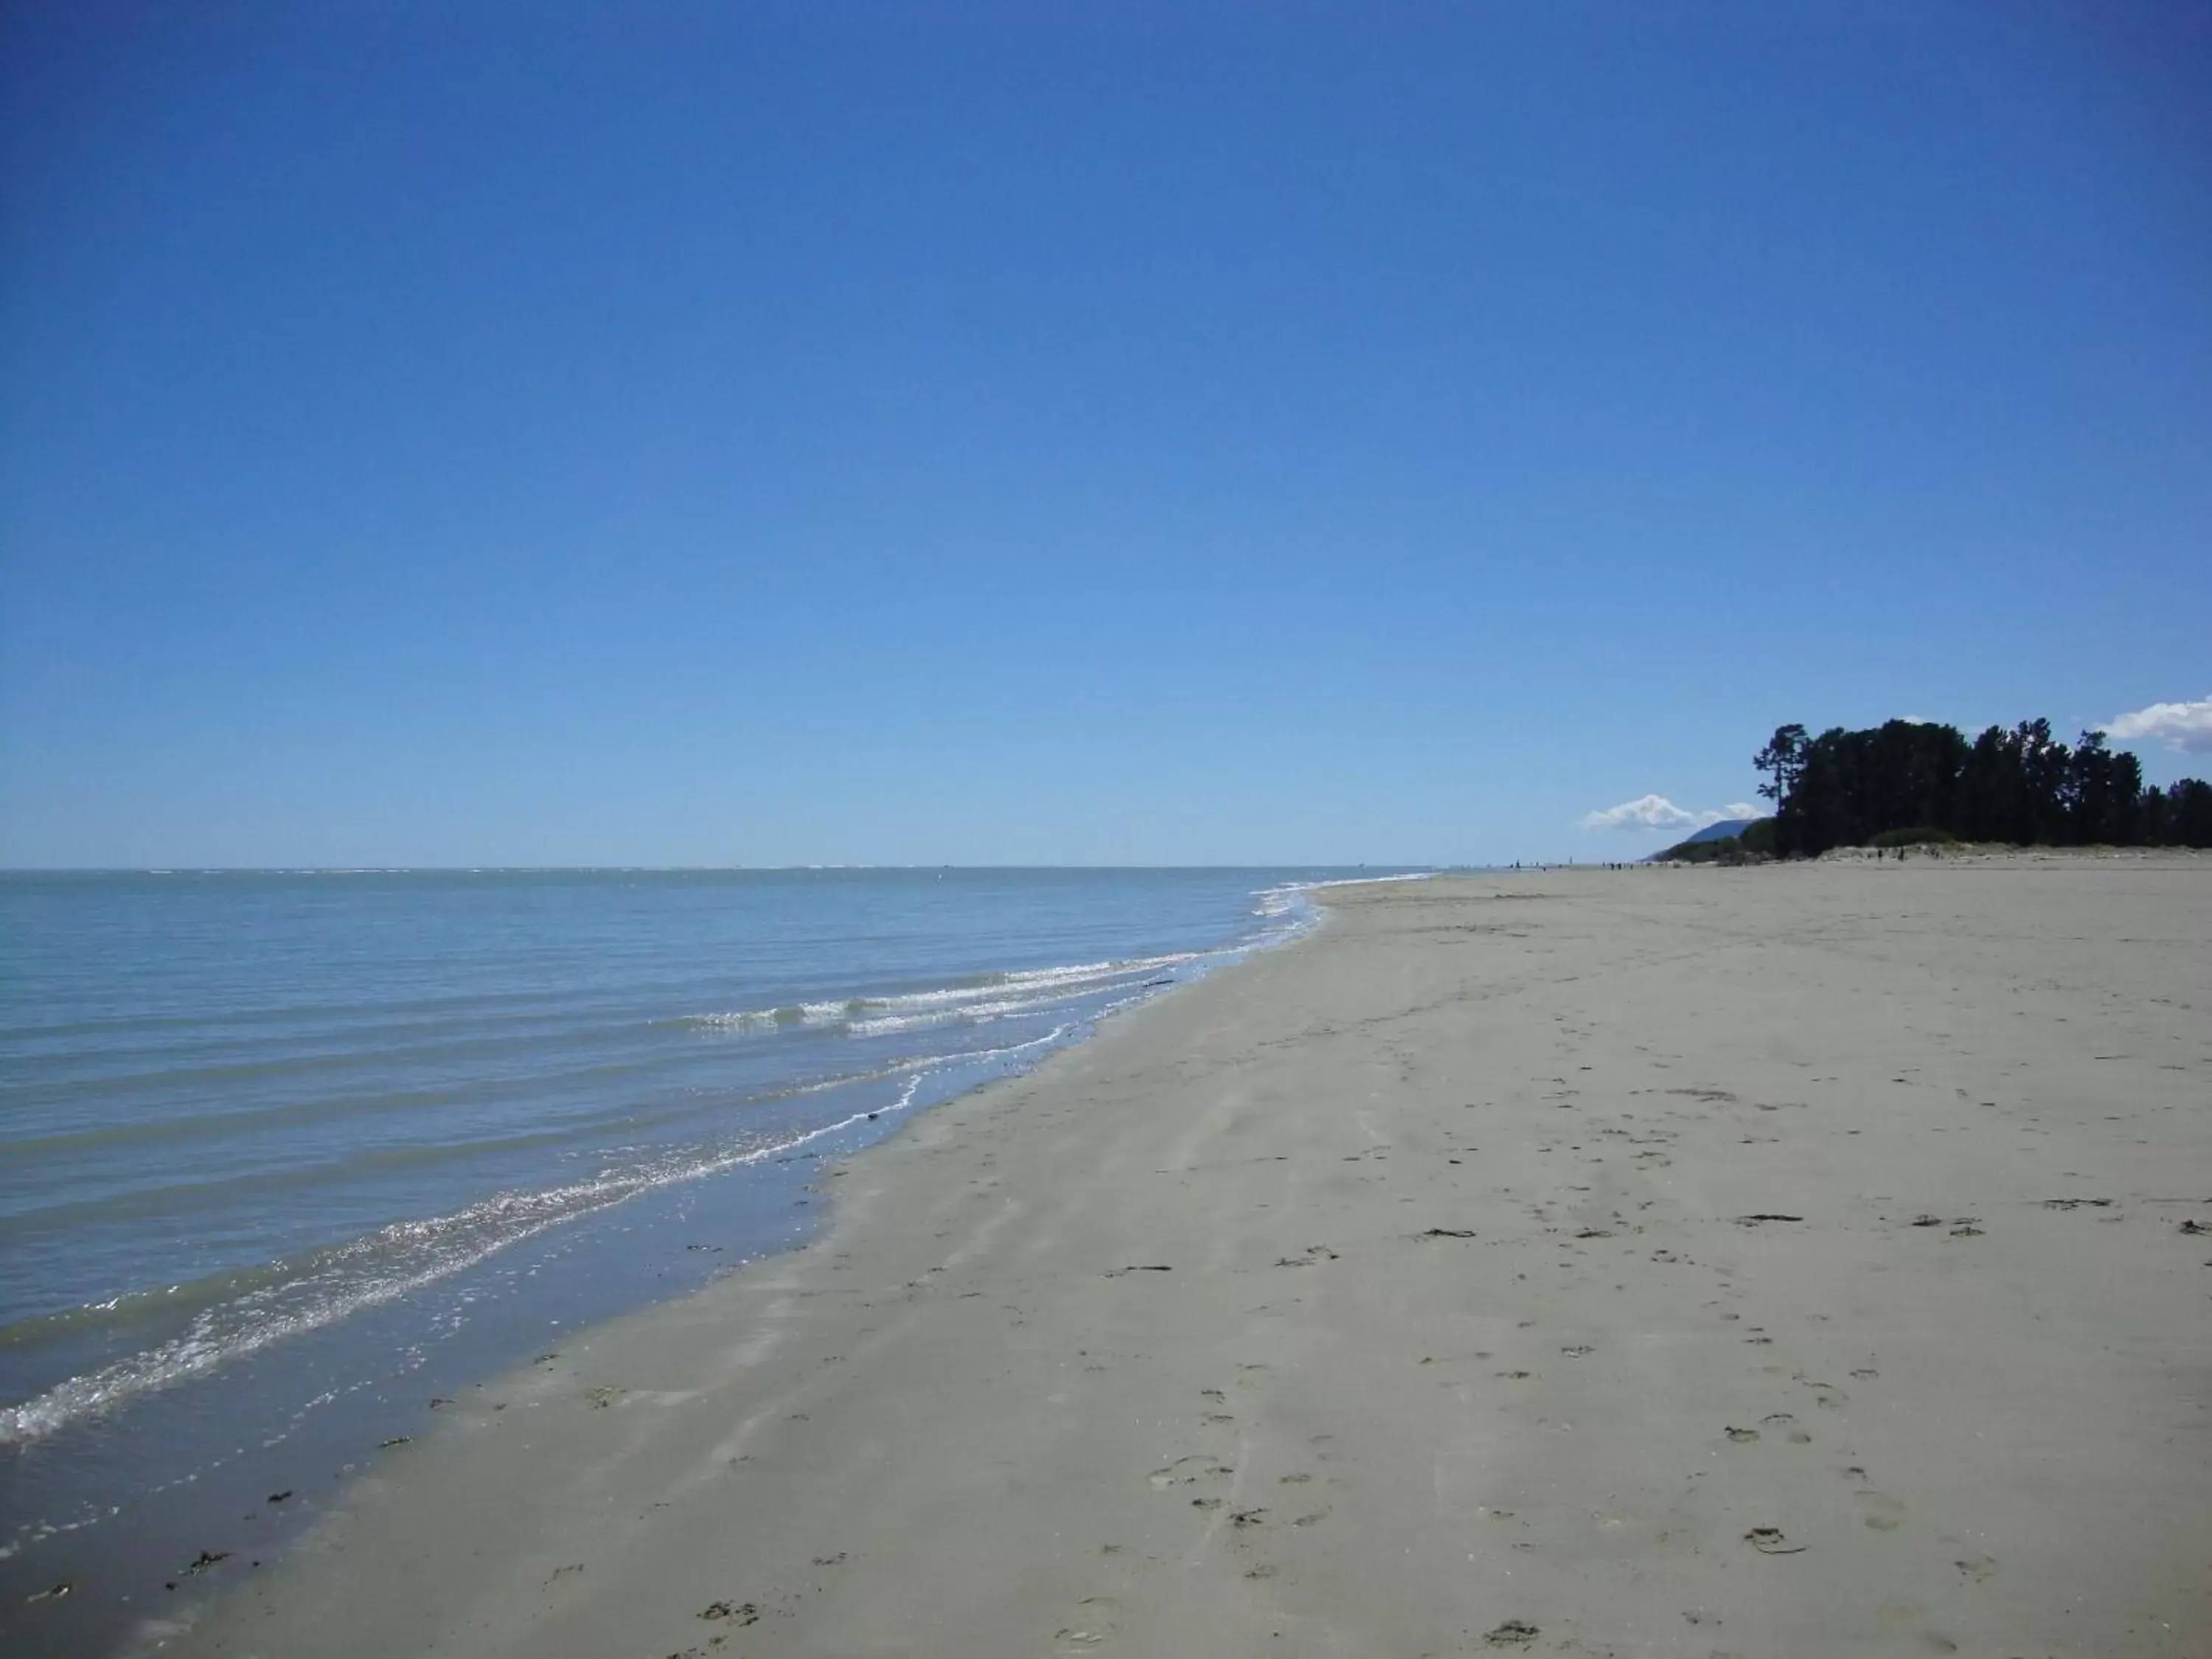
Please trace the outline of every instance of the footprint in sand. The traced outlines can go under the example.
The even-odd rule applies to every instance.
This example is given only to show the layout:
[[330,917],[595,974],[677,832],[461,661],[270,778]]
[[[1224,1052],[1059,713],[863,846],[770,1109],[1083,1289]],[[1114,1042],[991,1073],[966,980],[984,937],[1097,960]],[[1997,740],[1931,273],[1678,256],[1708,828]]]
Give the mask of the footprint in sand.
[[1984,1555],[1970,1554],[1956,1560],[1954,1565],[1968,1581],[1977,1583],[1984,1582],[1993,1575],[1996,1565],[1993,1559]]
[[1762,1419],[1762,1426],[1780,1433],[1792,1444],[1811,1444],[1811,1436],[1799,1427],[1794,1417],[1787,1413],[1774,1413]]
[[1747,1443],[1756,1442],[1761,1437],[1758,1430],[1753,1429],[1727,1426],[1724,1431],[1729,1441],[1739,1443]]
[[1209,1456],[1192,1455],[1179,1459],[1167,1467],[1152,1472],[1147,1479],[1155,1490],[1164,1490],[1176,1486],[1193,1484],[1203,1479],[1223,1478],[1232,1475],[1233,1470]]
[[1906,1513],[1905,1506],[1886,1494],[1875,1490],[1863,1488],[1853,1494],[1860,1505],[1863,1524],[1872,1529],[1885,1531],[1896,1529],[1903,1524]]
[[1085,1598],[1078,1603],[1075,1620],[1055,1633],[1054,1640],[1064,1651],[1087,1652],[1110,1639],[1117,1626],[1114,1615],[1118,1610],[1118,1603],[1108,1596]]

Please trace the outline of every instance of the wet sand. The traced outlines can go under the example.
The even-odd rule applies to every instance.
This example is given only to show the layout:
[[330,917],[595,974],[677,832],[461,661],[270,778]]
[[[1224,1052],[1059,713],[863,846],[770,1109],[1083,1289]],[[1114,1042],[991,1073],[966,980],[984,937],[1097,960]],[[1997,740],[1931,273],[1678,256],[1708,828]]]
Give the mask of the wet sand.
[[430,1417],[288,1563],[248,1578],[167,1651],[232,1655],[2203,1655],[2212,1637],[2212,860],[2179,858],[1549,873],[1340,889],[1322,933],[1136,1012],[1035,1073],[935,1109],[898,1139],[824,1175],[836,1217],[820,1243],[579,1339]]

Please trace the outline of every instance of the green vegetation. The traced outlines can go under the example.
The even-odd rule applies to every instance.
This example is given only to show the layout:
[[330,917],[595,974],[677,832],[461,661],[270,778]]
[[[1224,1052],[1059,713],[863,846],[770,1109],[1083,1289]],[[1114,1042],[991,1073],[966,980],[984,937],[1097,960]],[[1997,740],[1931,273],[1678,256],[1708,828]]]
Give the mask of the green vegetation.
[[1741,836],[1728,836],[1701,841],[1686,841],[1651,855],[1650,860],[1693,864],[1713,863],[1734,864],[1746,861]]
[[1885,849],[1920,845],[1959,845],[1959,837],[1945,830],[1925,826],[1883,831],[1873,837],[1869,844],[1875,848]]
[[1767,849],[1778,855],[1815,855],[1838,845],[1891,847],[1957,841],[2020,844],[2212,847],[2212,785],[2186,778],[2167,788],[2145,787],[2136,757],[2110,749],[2102,732],[2085,732],[2073,749],[2053,739],[2048,720],[2038,719],[2010,729],[1991,726],[1971,742],[1952,726],[1894,720],[1863,731],[1832,728],[1813,738],[1801,725],[1781,726],[1753,761],[1768,779],[1759,793],[1776,804],[1775,817],[1753,827],[1765,831]]
[[1645,861],[1653,865],[1760,865],[1774,855],[1774,818],[1756,818],[1731,836],[1715,836],[1708,841],[1679,841],[1663,852],[1656,852]]
[[1750,823],[1736,836],[1685,841],[1653,855],[1646,861],[1735,865],[1766,861],[1776,854],[1775,820],[1765,817]]

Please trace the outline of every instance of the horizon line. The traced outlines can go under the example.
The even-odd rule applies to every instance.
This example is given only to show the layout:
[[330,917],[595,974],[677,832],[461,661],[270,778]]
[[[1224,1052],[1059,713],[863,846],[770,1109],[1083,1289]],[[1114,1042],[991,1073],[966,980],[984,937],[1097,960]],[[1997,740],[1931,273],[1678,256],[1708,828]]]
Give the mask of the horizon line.
[[1082,864],[1025,863],[812,863],[770,865],[604,864],[344,865],[199,865],[129,866],[45,865],[0,866],[0,877],[54,875],[368,875],[550,873],[783,873],[852,872],[1141,871],[1269,871],[1294,869],[1487,870],[1504,866],[1415,860],[1367,860],[1349,862],[1315,860],[1283,862]]

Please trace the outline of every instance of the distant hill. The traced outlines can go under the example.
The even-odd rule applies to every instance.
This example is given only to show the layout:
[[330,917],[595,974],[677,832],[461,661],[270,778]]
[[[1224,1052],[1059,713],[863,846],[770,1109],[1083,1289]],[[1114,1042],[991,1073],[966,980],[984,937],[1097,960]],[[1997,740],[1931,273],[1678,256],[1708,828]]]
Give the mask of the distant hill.
[[1735,837],[1757,819],[1739,819],[1717,822],[1692,834],[1678,845],[1688,846]]

